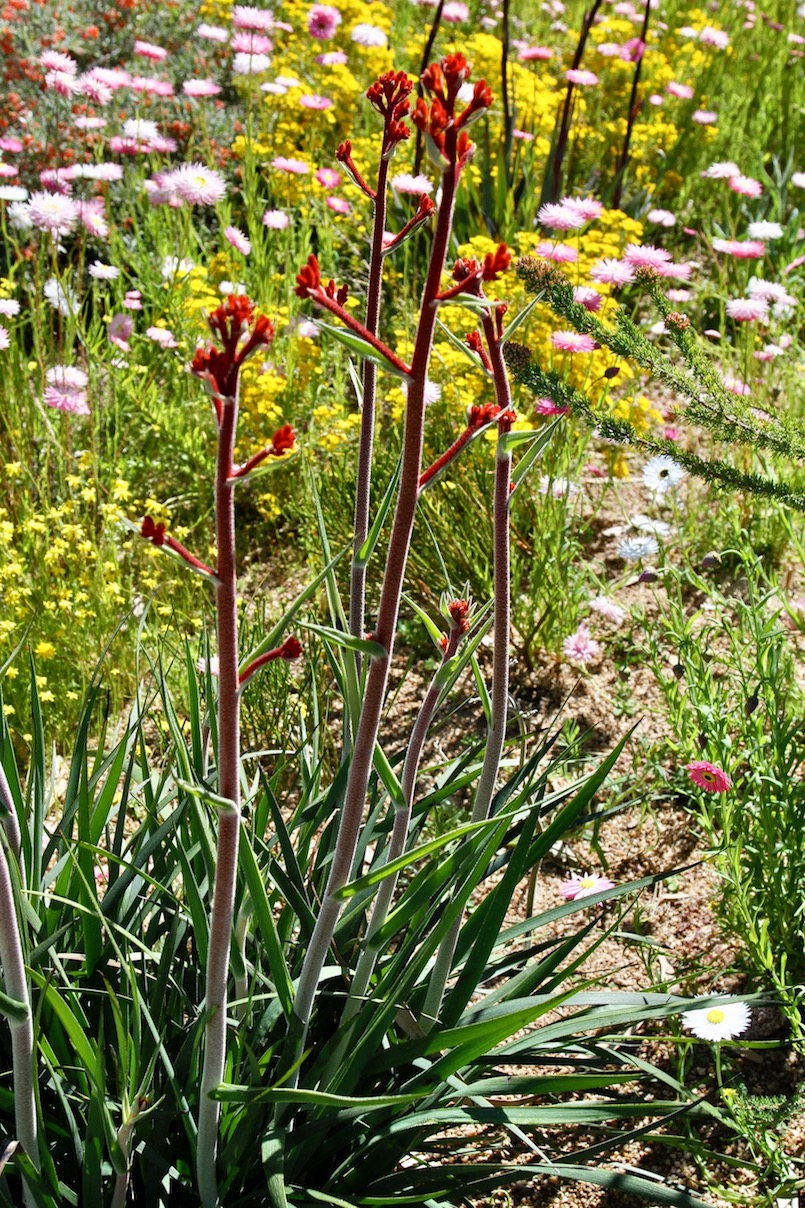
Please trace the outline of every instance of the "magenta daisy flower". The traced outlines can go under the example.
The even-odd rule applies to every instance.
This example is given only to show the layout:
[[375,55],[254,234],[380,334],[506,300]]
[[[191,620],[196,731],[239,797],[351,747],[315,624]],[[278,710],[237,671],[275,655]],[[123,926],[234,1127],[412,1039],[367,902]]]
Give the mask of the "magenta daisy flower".
[[275,169],[293,174],[301,175],[309,172],[309,165],[303,161],[297,159],[279,156],[273,159],[271,165]]
[[221,93],[221,88],[213,81],[209,79],[192,79],[184,82],[182,86],[182,92],[187,96],[193,98],[206,98],[215,96]]
[[578,250],[569,244],[561,243],[551,243],[546,241],[538,244],[536,250],[537,255],[556,263],[575,263],[578,259]]
[[278,230],[286,229],[290,223],[290,216],[284,211],[273,209],[269,209],[264,212],[262,219],[263,225],[269,229]]
[[333,36],[342,19],[338,10],[331,5],[314,5],[309,11],[308,15],[307,28],[309,35],[318,40],[328,40]]
[[10,344],[10,336],[8,330],[4,327],[0,325],[0,351],[3,351],[9,348]]
[[685,766],[691,780],[700,788],[713,792],[725,792],[732,788],[731,778],[720,768],[707,761],[693,761]]
[[567,414],[570,410],[569,405],[561,406],[556,403],[549,397],[542,397],[537,400],[534,407],[535,414],[547,416]]
[[331,189],[340,187],[342,180],[341,175],[336,169],[325,167],[321,167],[315,174],[316,182],[327,188]]
[[259,9],[255,7],[240,5],[235,5],[232,14],[232,23],[235,28],[267,31],[273,28],[274,24],[273,15],[271,11]]
[[143,40],[135,39],[134,46],[134,54],[138,56],[147,58],[152,61],[159,62],[166,60],[168,57],[168,51],[164,48]]
[[351,209],[350,204],[343,198],[329,195],[326,199],[327,206],[334,212],[340,214],[348,214]]
[[589,312],[597,312],[601,307],[603,299],[602,295],[590,287],[578,286],[573,288],[573,295],[574,301],[580,304]]
[[238,228],[234,226],[227,226],[224,230],[224,235],[228,243],[242,254],[247,256],[251,251],[251,243],[247,235]]
[[134,329],[134,321],[130,316],[120,313],[113,316],[109,324],[107,335],[109,342],[124,352],[129,352],[129,345],[128,341]]
[[694,95],[694,91],[691,86],[672,81],[666,86],[666,92],[671,95],[680,99],[691,99]]
[[733,240],[714,238],[712,242],[713,250],[740,259],[760,259],[765,255],[766,247],[762,240]]
[[520,49],[518,53],[518,58],[522,61],[526,62],[531,61],[546,61],[553,57],[553,51],[550,47],[538,46],[527,46]]
[[317,94],[305,94],[298,99],[301,106],[309,109],[321,111],[327,110],[333,106],[333,102],[330,98]]
[[583,226],[587,220],[577,209],[572,208],[564,202],[558,203],[548,203],[540,207],[537,216],[537,220],[540,225],[556,230],[576,230]]
[[591,353],[601,346],[591,336],[573,331],[558,331],[551,334],[551,341],[555,348],[570,353]]
[[638,245],[630,242],[624,252],[623,259],[634,268],[649,268],[660,271],[671,262],[671,255],[667,250],[651,245]]
[[71,366],[56,366],[46,371],[47,385],[44,392],[43,401],[46,405],[72,414],[86,415],[90,413],[86,395],[87,376],[83,371]]
[[563,883],[560,890],[562,896],[569,900],[578,900],[615,887],[615,883],[608,878],[595,874],[589,873],[578,877],[572,877]]

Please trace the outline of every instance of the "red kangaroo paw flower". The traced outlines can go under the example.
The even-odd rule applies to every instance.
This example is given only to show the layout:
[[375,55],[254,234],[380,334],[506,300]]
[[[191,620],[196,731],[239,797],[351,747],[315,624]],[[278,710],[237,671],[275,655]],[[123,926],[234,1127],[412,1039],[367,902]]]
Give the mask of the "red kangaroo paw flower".
[[151,541],[155,546],[162,546],[165,541],[165,537],[166,527],[164,523],[156,523],[150,515],[146,515],[143,519],[141,526],[141,536],[146,539]]

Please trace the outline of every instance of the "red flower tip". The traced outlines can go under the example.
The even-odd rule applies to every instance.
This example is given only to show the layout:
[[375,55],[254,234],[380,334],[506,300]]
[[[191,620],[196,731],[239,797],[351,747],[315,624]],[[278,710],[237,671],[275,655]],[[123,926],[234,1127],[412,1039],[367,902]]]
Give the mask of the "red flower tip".
[[500,416],[501,410],[500,406],[495,403],[490,403],[481,405],[472,405],[469,410],[468,421],[467,427],[471,430],[475,430],[484,426]]
[[289,661],[297,658],[301,656],[303,651],[302,645],[295,636],[289,636],[283,643],[279,649],[279,657]]
[[423,193],[420,199],[417,214],[417,218],[425,219],[435,212],[435,202],[427,195]]
[[156,523],[151,515],[146,515],[143,519],[141,526],[141,536],[146,539],[151,541],[155,546],[162,546],[165,541],[166,525],[163,523]]
[[219,335],[225,345],[233,333],[241,333],[248,329],[254,310],[254,305],[246,295],[229,295],[221,305],[207,316],[210,327],[214,333]]
[[344,163],[351,158],[352,148],[351,140],[347,140],[344,142],[339,144],[336,153],[336,160],[339,162]]
[[413,82],[404,71],[390,71],[380,76],[369,88],[366,93],[367,98],[370,102],[382,115],[388,119],[398,120],[409,112],[410,104],[407,99],[413,89]]
[[295,441],[295,433],[293,428],[290,424],[286,424],[277,430],[274,434],[272,440],[272,453],[276,456],[281,456],[286,452],[293,448]]
[[297,283],[295,291],[296,295],[302,298],[306,298],[321,289],[321,279],[318,261],[315,255],[311,254],[306,265],[299,272],[296,279]]
[[486,109],[491,106],[494,95],[484,79],[475,82],[472,100],[459,116],[456,123],[457,127],[465,127],[481,117]]
[[488,253],[484,259],[482,274],[482,279],[487,282],[495,281],[499,273],[508,270],[511,260],[511,256],[505,243],[501,243],[494,253]]
[[478,331],[470,331],[465,337],[465,342],[470,349],[480,355],[484,352],[482,339]]
[[465,633],[469,628],[469,616],[471,609],[471,602],[465,599],[454,599],[448,605],[447,610],[455,628],[460,633]]

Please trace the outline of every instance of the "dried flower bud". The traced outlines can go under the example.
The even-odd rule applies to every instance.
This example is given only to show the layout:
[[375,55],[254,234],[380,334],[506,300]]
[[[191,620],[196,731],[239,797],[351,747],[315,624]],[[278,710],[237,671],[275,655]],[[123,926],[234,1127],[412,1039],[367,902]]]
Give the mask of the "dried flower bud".
[[667,327],[680,331],[687,330],[690,326],[690,320],[688,316],[672,310],[666,317],[665,322]]
[[677,662],[672,668],[673,673],[677,680],[681,679],[685,673],[685,669],[683,665]]
[[516,267],[517,274],[530,292],[538,293],[560,285],[569,286],[568,277],[554,264],[537,258],[533,256],[525,256],[518,261]]
[[746,700],[744,708],[745,716],[749,717],[757,708],[759,704],[759,699],[757,694],[753,693]]
[[603,375],[605,379],[611,380],[618,376],[620,372],[619,367],[615,366],[610,366],[604,371]]

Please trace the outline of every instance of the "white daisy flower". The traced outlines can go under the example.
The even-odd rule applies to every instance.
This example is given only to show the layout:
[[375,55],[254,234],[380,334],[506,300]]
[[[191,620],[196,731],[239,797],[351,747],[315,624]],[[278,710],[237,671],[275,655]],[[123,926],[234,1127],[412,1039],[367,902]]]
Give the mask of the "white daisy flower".
[[698,1038],[716,1042],[732,1039],[746,1031],[751,1021],[751,1010],[745,1002],[735,1001],[716,1006],[690,1010],[682,1013],[682,1025],[691,1030]]
[[657,540],[651,536],[627,537],[620,542],[617,548],[618,556],[628,562],[640,561],[658,554],[659,546]]
[[654,494],[662,496],[675,489],[687,476],[687,471],[670,456],[660,454],[650,459],[644,466],[642,472],[643,483]]

